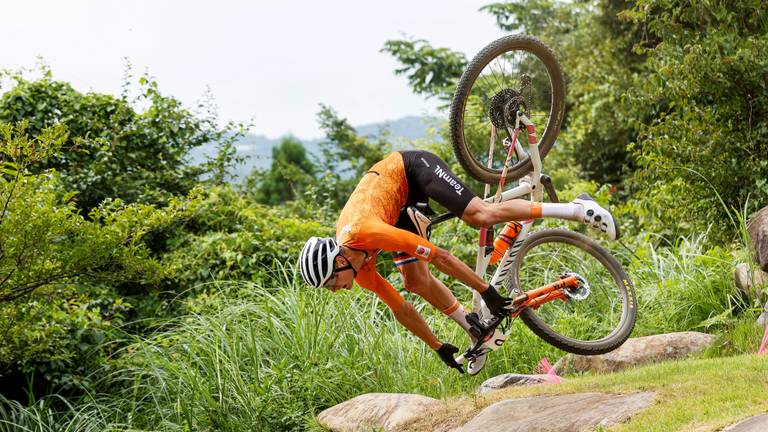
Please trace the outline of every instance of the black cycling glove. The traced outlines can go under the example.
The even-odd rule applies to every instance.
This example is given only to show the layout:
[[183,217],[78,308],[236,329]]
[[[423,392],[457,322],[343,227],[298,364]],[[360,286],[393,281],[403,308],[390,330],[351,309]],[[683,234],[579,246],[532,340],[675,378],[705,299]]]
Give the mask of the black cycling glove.
[[512,304],[512,298],[504,297],[499,294],[493,285],[489,285],[485,291],[481,293],[481,297],[492,314],[498,317],[509,315]]
[[455,360],[454,356],[459,350],[458,348],[452,345],[447,343],[443,343],[441,347],[436,351],[439,356],[444,363],[449,367],[457,369],[460,373],[464,373],[462,366],[458,364]]

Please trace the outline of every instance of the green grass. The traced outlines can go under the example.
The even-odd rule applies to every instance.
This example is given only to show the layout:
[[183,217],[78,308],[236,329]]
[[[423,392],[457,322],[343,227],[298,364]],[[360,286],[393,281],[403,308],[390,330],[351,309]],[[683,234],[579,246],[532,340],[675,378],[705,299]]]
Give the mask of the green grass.
[[[442,398],[471,395],[483,380],[502,373],[529,373],[544,355],[554,362],[562,353],[535,337],[521,322],[516,322],[511,336],[502,350],[494,353],[486,369],[476,377],[461,376],[443,365],[435,354],[401,327],[382,303],[363,289],[335,294],[303,287],[289,268],[265,284],[221,282],[188,305],[189,314],[165,323],[154,333],[131,341],[108,362],[109,377],[98,384],[104,393],[68,403],[52,397],[30,407],[0,401],[0,432],[30,430],[202,430],[243,431],[303,430],[316,427],[313,416],[323,409],[367,392],[407,392]],[[757,309],[737,301],[732,275],[733,266],[741,259],[742,251],[719,248],[706,251],[695,237],[659,250],[639,241],[638,258],[623,256],[635,285],[640,307],[635,335],[695,329],[721,335],[720,342],[707,356],[731,355],[755,351],[761,336],[754,325]],[[422,312],[440,339],[463,347],[468,340],[458,326],[415,296],[404,293]],[[633,383],[628,378],[592,377],[573,381],[593,384],[618,389]],[[665,389],[663,381],[681,374],[660,372],[647,384]],[[453,287],[464,304],[469,306],[469,290]],[[474,401],[455,411],[459,414],[481,402]],[[687,407],[679,402],[681,414]]]
[[765,396],[768,389],[768,357],[751,354],[722,358],[698,359],[661,363],[607,375],[587,376],[570,379],[559,385],[544,385],[501,390],[473,401],[463,400],[450,400],[446,406],[428,416],[410,424],[403,430],[414,431],[433,430],[436,425],[461,425],[485,407],[504,399],[537,395],[565,394],[584,392],[628,393],[643,391],[652,391],[656,393],[656,403],[635,415],[626,423],[613,426],[607,430],[620,432],[675,431],[714,431],[748,417],[766,412],[768,408],[768,400]]

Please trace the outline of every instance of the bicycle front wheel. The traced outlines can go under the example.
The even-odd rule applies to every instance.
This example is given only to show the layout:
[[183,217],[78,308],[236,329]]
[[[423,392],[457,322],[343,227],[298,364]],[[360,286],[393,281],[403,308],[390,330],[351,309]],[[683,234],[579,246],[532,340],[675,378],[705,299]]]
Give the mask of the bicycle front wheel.
[[[552,51],[536,38],[520,35],[513,35],[498,39],[481,50],[471,61],[459,80],[451,105],[450,116],[450,129],[454,152],[459,162],[469,175],[484,183],[496,183],[500,180],[507,152],[502,143],[503,138],[511,138],[507,129],[514,129],[517,111],[521,111],[534,123],[539,143],[539,150],[542,160],[553,145],[562,123],[565,109],[565,83],[562,71]],[[525,156],[510,165],[506,181],[516,180],[532,170],[532,165],[529,157]],[[491,125],[495,126],[497,131],[495,140],[492,166],[488,166]],[[520,141],[526,142],[525,134],[521,134]]]
[[541,305],[538,309],[526,308],[519,314],[523,321],[537,336],[554,346],[568,352],[585,355],[594,355],[609,352],[620,346],[629,336],[635,324],[637,303],[632,285],[624,269],[609,252],[592,239],[576,232],[559,229],[550,229],[533,233],[525,242],[515,259],[507,284],[511,296],[551,283],[566,275],[575,275],[580,282],[580,289],[568,291],[566,300],[554,300]]

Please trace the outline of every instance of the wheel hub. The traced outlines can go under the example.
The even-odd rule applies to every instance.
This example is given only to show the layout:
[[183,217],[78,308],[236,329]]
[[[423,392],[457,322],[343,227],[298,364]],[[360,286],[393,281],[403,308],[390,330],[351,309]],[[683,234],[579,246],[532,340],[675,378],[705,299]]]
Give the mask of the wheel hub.
[[568,287],[564,289],[564,293],[565,293],[567,297],[573,300],[584,300],[589,296],[590,292],[590,288],[588,283],[584,277],[578,274],[573,272],[569,272],[564,275],[564,277],[574,276],[577,280],[579,282],[579,286],[576,288]]

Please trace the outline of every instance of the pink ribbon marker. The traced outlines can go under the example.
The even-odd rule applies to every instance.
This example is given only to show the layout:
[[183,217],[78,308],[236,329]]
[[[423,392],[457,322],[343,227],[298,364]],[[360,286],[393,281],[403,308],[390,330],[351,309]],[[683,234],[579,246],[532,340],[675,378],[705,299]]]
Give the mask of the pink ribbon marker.
[[759,356],[760,355],[768,353],[768,325],[766,325],[765,331],[758,352]]
[[537,375],[534,377],[541,379],[543,384],[558,384],[562,382],[562,378],[558,376],[553,367],[550,363],[546,357],[543,357],[540,361],[534,371]]

